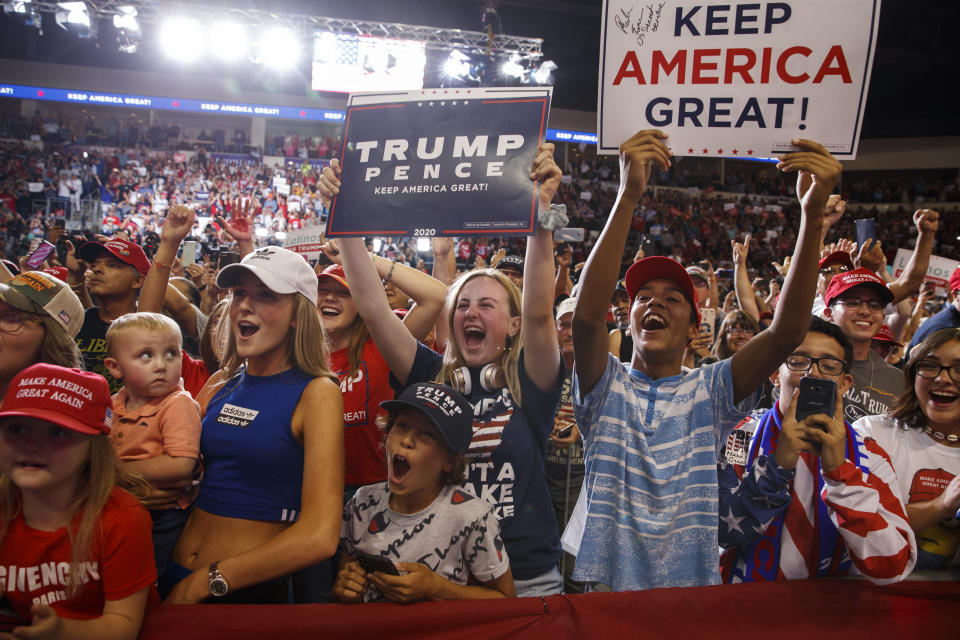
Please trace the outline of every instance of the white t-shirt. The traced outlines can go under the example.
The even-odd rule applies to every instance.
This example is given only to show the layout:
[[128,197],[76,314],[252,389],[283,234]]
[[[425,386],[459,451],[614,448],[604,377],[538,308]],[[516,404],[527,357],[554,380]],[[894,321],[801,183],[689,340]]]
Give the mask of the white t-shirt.
[[[928,501],[941,494],[953,477],[960,473],[960,448],[945,446],[918,428],[904,428],[889,415],[864,416],[852,425],[863,437],[873,437],[889,455],[894,468],[905,504]],[[950,518],[917,533],[918,559],[915,570],[932,569],[960,566],[960,519]]]

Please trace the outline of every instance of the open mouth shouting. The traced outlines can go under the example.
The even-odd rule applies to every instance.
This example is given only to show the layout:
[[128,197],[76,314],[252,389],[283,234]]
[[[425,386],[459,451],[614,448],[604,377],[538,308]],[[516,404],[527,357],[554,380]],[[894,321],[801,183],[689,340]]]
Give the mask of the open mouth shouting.
[[954,392],[946,390],[931,390],[929,393],[929,402],[939,409],[943,409],[948,408],[954,405],[960,396]]
[[476,326],[469,326],[463,328],[464,340],[465,346],[469,349],[477,349],[482,346],[486,336],[486,332],[482,327]]
[[401,483],[407,476],[411,470],[411,466],[408,460],[402,455],[398,453],[394,453],[390,459],[389,479],[393,483]]
[[260,328],[259,326],[249,321],[239,321],[237,326],[238,332],[241,338],[250,338],[258,332]]
[[641,323],[641,329],[646,332],[661,330],[667,328],[668,324],[665,318],[659,313],[655,311],[651,311],[643,316]]

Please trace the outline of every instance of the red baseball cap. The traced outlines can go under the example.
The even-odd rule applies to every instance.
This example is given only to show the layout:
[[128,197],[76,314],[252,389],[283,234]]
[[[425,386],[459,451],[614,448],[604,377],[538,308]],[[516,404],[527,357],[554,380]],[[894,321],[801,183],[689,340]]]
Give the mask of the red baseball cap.
[[887,325],[882,325],[879,331],[872,339],[874,340],[891,343],[897,346],[903,346],[902,343],[898,342],[890,329]]
[[649,280],[661,278],[670,280],[677,284],[693,306],[699,322],[701,318],[696,292],[690,275],[682,265],[671,258],[660,256],[650,256],[636,262],[627,270],[624,280],[627,292],[632,302],[638,291]]
[[330,279],[341,285],[349,292],[350,288],[346,280],[344,271],[342,265],[334,264],[327,267],[317,276],[318,282],[325,279]]
[[960,290],[960,266],[950,275],[949,283],[950,291],[955,291]]
[[818,268],[820,269],[837,264],[843,265],[848,267],[848,269],[853,270],[855,266],[849,253],[841,250],[833,252],[820,260]]
[[42,270],[43,272],[53,276],[58,279],[62,281],[66,282],[68,278],[68,270],[64,267],[50,267]]
[[38,363],[26,368],[17,374],[10,382],[0,417],[23,416],[47,421],[81,433],[90,435],[109,434],[112,420],[112,401],[107,381],[100,375],[74,368],[67,368],[45,363]]
[[76,256],[88,262],[95,260],[101,251],[106,251],[121,261],[133,266],[140,274],[146,276],[150,268],[150,262],[140,246],[132,242],[119,238],[113,238],[106,242],[91,241],[83,244],[77,251]]
[[824,297],[827,306],[831,306],[836,298],[850,289],[860,286],[866,286],[877,292],[885,304],[889,304],[893,299],[893,294],[878,275],[866,268],[860,268],[838,274],[832,279]]

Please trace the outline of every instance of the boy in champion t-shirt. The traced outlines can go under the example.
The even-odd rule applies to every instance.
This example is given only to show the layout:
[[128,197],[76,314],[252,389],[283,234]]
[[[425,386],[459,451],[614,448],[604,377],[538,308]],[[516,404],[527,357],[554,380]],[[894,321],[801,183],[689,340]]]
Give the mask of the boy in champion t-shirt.
[[380,404],[389,414],[377,420],[386,433],[387,482],[361,487],[345,507],[341,532],[342,559],[333,592],[334,599],[344,604],[385,599],[400,601],[467,599],[514,597],[515,591],[507,555],[499,533],[499,524],[489,504],[457,488],[464,478],[465,453],[472,439],[472,407],[463,396],[444,384],[419,383],[409,386],[397,399]]

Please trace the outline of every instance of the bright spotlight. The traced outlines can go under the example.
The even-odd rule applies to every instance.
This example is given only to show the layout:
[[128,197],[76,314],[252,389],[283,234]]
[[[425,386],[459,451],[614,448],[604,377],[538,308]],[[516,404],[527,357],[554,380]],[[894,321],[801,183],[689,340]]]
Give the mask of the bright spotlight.
[[374,253],[379,253],[382,247],[382,240],[379,238],[374,238],[373,241],[373,247]]
[[276,28],[265,34],[259,45],[259,60],[267,67],[279,71],[291,68],[299,61],[300,49],[297,36],[291,29],[283,28]]
[[453,50],[445,62],[443,69],[445,75],[454,79],[460,79],[466,77],[469,73],[470,69],[469,58],[465,54],[458,50]]
[[513,54],[510,59],[501,66],[501,73],[505,76],[519,79],[523,77],[524,73],[524,68],[520,63],[519,55]]
[[552,84],[552,74],[557,68],[557,64],[551,60],[546,60],[534,71],[532,73],[532,78],[535,84],[540,85],[545,85]]
[[113,15],[113,22],[117,35],[118,49],[124,53],[134,53],[138,50],[141,35],[139,25],[136,18],[137,14],[137,10],[135,6],[126,5],[118,7],[119,14]]
[[198,23],[194,20],[186,18],[174,18],[164,24],[161,31],[161,45],[166,56],[181,62],[191,62],[199,57],[202,51],[202,35]]
[[417,239],[417,244],[416,244],[418,252],[429,252],[431,249],[431,242],[429,238],[421,237]]
[[246,56],[248,46],[246,28],[236,23],[226,22],[214,25],[211,35],[211,41],[214,56],[223,61],[231,62],[241,59]]

